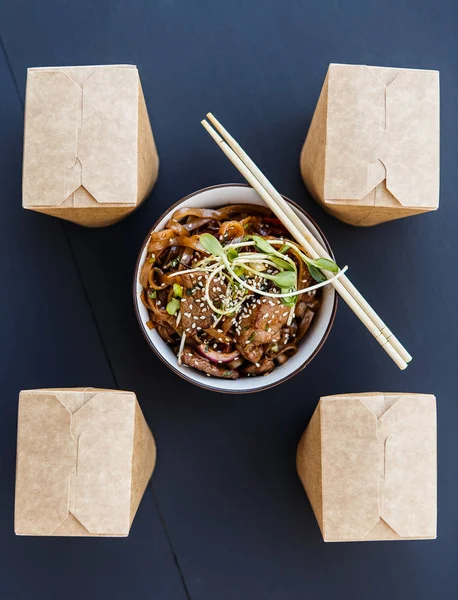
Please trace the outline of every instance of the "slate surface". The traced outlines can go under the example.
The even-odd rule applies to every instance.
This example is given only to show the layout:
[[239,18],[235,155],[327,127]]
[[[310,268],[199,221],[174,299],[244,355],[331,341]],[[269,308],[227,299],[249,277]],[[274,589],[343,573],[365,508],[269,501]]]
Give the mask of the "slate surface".
[[[222,600],[377,599],[421,600],[458,598],[457,434],[458,408],[454,393],[457,356],[456,276],[458,197],[456,192],[458,77],[458,4],[451,0],[321,2],[309,0],[189,1],[184,0],[120,1],[4,0],[0,5],[0,31],[18,95],[4,63],[1,68],[2,202],[1,306],[4,314],[1,439],[2,477],[0,516],[1,587],[7,598],[48,600],[65,587],[68,598],[97,598],[104,589],[108,598]],[[188,193],[211,184],[242,180],[198,124],[208,110],[215,112],[283,193],[300,203],[319,221],[341,264],[350,264],[352,279],[415,357],[407,372],[399,372],[342,302],[333,330],[321,353],[304,372],[280,387],[258,395],[233,398],[199,390],[174,376],[151,354],[135,322],[131,296],[132,271],[138,250],[148,229],[166,207]],[[158,442],[158,464],[153,481],[157,506],[149,489],[128,540],[62,540],[14,539],[12,513],[16,395],[20,388],[45,385],[79,385],[83,382],[135,390]],[[329,61],[441,70],[441,207],[438,212],[369,229],[355,229],[334,220],[313,203],[300,180],[298,157]],[[149,200],[128,220],[105,230],[88,230],[20,210],[21,108],[27,66],[118,63],[131,62],[138,65],[161,160],[160,178]],[[295,445],[321,395],[373,390],[431,392],[438,397],[439,505],[438,541],[359,544],[323,544],[307,499],[295,474]]]

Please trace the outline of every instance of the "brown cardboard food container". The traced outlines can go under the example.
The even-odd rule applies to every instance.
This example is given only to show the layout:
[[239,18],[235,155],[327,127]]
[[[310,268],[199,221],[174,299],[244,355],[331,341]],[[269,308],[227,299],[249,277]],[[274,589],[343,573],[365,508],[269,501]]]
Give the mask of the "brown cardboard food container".
[[157,178],[158,170],[158,158],[137,68],[133,65],[30,68],[27,75],[25,118],[23,175],[23,207],[91,227],[111,225],[129,214],[149,195]]
[[370,393],[329,396],[321,399],[298,445],[297,458],[297,469],[326,542],[349,541],[429,539],[436,537],[436,401],[433,395],[388,393]]
[[341,220],[352,225],[365,226],[438,209],[439,199],[439,71],[375,67],[360,65],[330,64],[306,140],[301,153],[300,163],[303,179],[313,197],[330,213]]
[[156,458],[155,442],[138,404],[135,394],[131,392],[89,388],[47,389],[21,391],[19,399],[15,515],[15,533],[19,535],[40,536],[105,536],[122,537],[127,536],[145,489],[154,469]]

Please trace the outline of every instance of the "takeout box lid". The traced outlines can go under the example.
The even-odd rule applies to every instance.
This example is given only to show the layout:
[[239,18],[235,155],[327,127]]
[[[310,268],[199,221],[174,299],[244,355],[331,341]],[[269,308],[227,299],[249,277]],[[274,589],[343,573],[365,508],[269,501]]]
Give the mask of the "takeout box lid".
[[136,65],[104,65],[96,66],[28,68],[26,96],[23,182],[23,207],[54,207],[69,203],[74,192],[81,187],[85,189],[91,201],[104,205],[135,205],[137,201],[138,175],[139,103],[142,92]]
[[76,520],[87,532],[79,535],[101,535],[124,536],[128,534],[138,504],[154,467],[155,447],[153,438],[142,416],[134,393],[130,392],[89,388],[51,389],[21,391],[19,401],[15,519],[15,533],[22,535],[53,535],[62,530],[67,519]]
[[326,103],[326,150],[324,176],[324,200],[361,200],[376,189],[381,182],[385,181],[387,189],[403,207],[436,208],[438,204],[439,190],[439,71],[335,64],[330,64],[325,84],[327,88]]
[[323,397],[319,402],[321,447],[322,530],[325,541],[361,540],[371,536],[381,521],[402,538],[434,538],[436,534],[436,406],[435,396],[418,394],[393,394],[370,393],[364,394]]

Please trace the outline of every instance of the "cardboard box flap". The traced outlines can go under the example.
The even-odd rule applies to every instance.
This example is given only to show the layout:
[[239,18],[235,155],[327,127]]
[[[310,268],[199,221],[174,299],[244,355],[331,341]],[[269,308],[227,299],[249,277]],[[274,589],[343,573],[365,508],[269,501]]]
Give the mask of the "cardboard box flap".
[[402,537],[434,537],[436,533],[436,422],[435,401],[434,397],[425,395],[399,397],[387,411],[378,420],[378,438],[385,441],[385,457],[384,476],[380,484],[380,517]]
[[[128,534],[130,523],[133,442],[136,399],[134,394],[126,392],[104,391],[56,392],[44,391],[21,392],[19,412],[17,497],[16,514],[16,532],[21,534],[50,535],[57,530],[69,516],[75,517],[90,534],[119,535]],[[30,481],[35,493],[30,494]]]
[[130,525],[130,499],[135,407],[133,394],[99,393],[85,405],[74,416],[78,445],[78,456],[76,473],[72,476],[75,480],[74,495],[71,499],[70,511],[91,534],[113,534],[128,533]]
[[403,207],[436,207],[439,189],[439,73],[435,71],[331,64],[328,73],[327,135],[325,169],[324,196],[326,200],[346,200],[363,199],[385,180],[387,189]]
[[[71,414],[55,395],[47,393],[38,395],[21,395],[20,399],[19,412],[15,520],[16,533],[25,533],[32,532],[38,535],[48,535],[58,528],[68,515],[69,476],[76,463],[77,445],[70,432]],[[34,483],[32,493],[29,487],[30,480]]]
[[139,78],[136,66],[73,67],[29,69],[27,81],[25,135],[27,142],[24,149],[24,206],[58,206],[67,201],[71,203],[73,193],[81,187],[99,204],[136,204],[138,179],[138,134]]
[[365,539],[382,519],[398,535],[405,538],[434,537],[436,525],[436,474],[435,398],[427,395],[365,394],[344,399],[337,397],[321,399],[323,515],[323,529],[325,540]]
[[362,538],[375,526],[379,519],[378,492],[378,482],[383,464],[383,447],[376,435],[376,417],[357,398],[346,401],[335,401],[321,399],[322,483],[323,535],[326,539],[341,539]]

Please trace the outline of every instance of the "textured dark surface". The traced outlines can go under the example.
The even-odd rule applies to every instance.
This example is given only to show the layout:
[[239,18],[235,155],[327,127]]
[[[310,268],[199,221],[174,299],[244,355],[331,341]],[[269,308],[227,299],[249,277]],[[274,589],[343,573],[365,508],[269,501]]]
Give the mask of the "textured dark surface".
[[[355,0],[351,1],[273,0],[148,0],[123,1],[3,0],[0,4],[0,31],[3,43],[0,54],[0,175],[1,179],[0,260],[0,296],[2,312],[0,454],[0,597],[9,600],[95,599],[176,600],[330,600],[334,599],[453,600],[458,598],[458,478],[458,404],[455,391],[457,354],[456,277],[458,198],[455,179],[458,162],[458,4],[453,0]],[[131,278],[136,255],[146,232],[162,211],[185,194],[211,184],[241,180],[198,123],[208,110],[215,112],[282,192],[304,206],[323,228],[341,264],[350,264],[352,278],[415,357],[408,370],[400,373],[342,302],[325,348],[306,370],[280,387],[258,395],[242,397],[221,396],[191,386],[166,370],[145,344],[135,320],[131,297]],[[441,206],[438,212],[368,229],[355,229],[335,221],[312,202],[302,183],[298,167],[299,154],[329,61],[441,70]],[[131,218],[109,229],[89,230],[21,210],[22,107],[27,66],[96,64],[130,62],[138,65],[161,160],[160,177],[150,198]],[[13,511],[17,393],[21,388],[59,386],[116,386],[136,392],[158,443],[158,466],[127,540],[14,538]],[[438,541],[324,545],[305,494],[295,474],[295,446],[320,396],[332,393],[381,390],[435,393],[438,400],[439,504]]]

